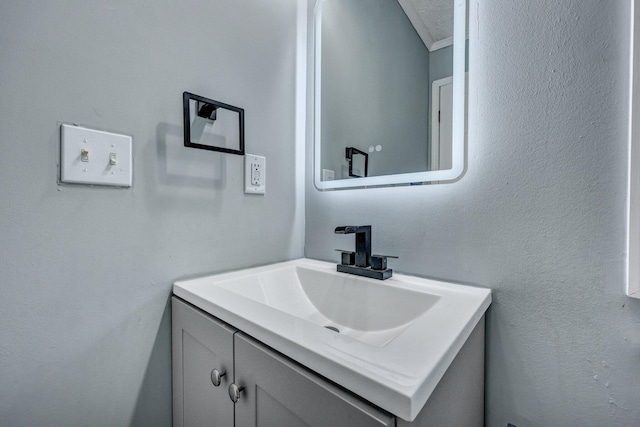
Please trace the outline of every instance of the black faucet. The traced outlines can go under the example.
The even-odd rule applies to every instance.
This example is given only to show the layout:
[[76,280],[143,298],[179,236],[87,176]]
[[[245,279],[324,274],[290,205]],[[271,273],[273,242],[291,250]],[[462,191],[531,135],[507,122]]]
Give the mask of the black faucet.
[[392,276],[392,270],[387,267],[387,258],[396,258],[398,257],[383,255],[373,255],[371,251],[371,237],[372,233],[370,224],[363,226],[346,226],[336,227],[335,234],[356,234],[356,248],[355,255],[352,251],[339,250],[342,254],[342,262],[337,265],[337,271],[376,279],[385,280]]
[[356,266],[365,268],[370,266],[371,250],[371,225],[366,225],[364,226],[342,226],[335,229],[335,234],[347,234],[356,233],[356,243],[355,264]]

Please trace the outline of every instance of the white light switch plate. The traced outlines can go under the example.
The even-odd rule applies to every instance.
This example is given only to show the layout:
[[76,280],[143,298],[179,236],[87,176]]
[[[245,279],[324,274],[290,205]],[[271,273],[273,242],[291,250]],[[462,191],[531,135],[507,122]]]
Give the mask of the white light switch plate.
[[266,187],[266,161],[265,157],[249,154],[245,154],[245,193],[256,194],[264,194]]
[[132,137],[109,132],[96,130],[74,125],[62,124],[60,140],[60,182],[70,183],[128,187],[132,186]]

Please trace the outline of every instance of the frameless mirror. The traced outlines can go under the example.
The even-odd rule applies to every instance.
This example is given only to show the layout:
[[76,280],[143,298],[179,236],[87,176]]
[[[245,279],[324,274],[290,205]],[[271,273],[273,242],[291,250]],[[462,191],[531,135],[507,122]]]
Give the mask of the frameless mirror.
[[[466,0],[318,0],[315,7],[314,98],[314,183],[319,190],[371,186],[409,184],[454,180],[462,174],[465,166]],[[362,163],[366,158],[366,167],[360,166],[359,173],[353,173],[354,162]],[[348,157],[350,151],[358,154],[357,159]]]
[[244,109],[187,92],[183,92],[184,146],[188,147],[228,153],[233,154],[244,155]]

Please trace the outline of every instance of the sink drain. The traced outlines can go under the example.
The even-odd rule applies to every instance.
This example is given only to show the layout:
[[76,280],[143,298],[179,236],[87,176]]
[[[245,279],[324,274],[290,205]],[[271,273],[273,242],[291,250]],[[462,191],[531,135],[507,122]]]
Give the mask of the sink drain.
[[340,333],[339,329],[335,327],[331,326],[326,326],[324,327],[335,332]]

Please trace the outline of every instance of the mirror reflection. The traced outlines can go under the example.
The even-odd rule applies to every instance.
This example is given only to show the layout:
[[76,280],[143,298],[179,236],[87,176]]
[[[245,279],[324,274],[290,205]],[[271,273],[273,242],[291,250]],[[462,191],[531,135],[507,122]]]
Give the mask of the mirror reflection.
[[357,149],[352,147],[347,147],[345,152],[345,156],[349,164],[349,177],[368,177],[368,154]]
[[[315,63],[316,68],[315,103],[316,184],[319,189],[355,186],[328,182],[408,174],[406,182],[429,180],[425,172],[461,169],[457,163],[462,150],[453,148],[454,46],[454,0],[319,0],[316,9]],[[367,154],[367,173],[350,174],[354,162],[348,157],[349,147]],[[463,26],[461,55],[464,75],[465,38]],[[372,183],[362,182],[356,185],[377,185],[385,183],[377,181]],[[462,2],[463,25],[465,10]]]

